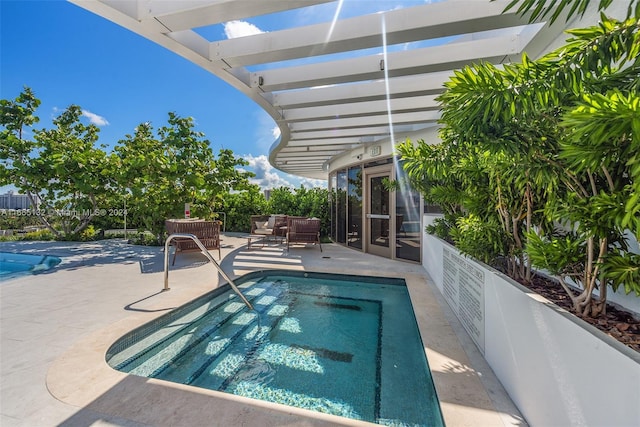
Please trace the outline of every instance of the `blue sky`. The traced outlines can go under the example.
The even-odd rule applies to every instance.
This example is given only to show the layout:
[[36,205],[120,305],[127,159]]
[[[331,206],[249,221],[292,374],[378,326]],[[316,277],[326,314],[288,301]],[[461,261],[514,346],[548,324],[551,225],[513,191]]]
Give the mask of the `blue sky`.
[[[42,103],[37,113],[41,120],[35,128],[49,128],[53,118],[69,105],[76,104],[84,108],[86,121],[100,126],[100,143],[112,147],[127,134],[131,134],[138,124],[149,121],[156,129],[166,124],[168,112],[172,111],[181,116],[192,116],[196,123],[196,130],[204,132],[215,153],[223,147],[250,161],[250,168],[257,176],[256,182],[263,187],[327,185],[325,181],[307,180],[281,173],[267,163],[268,150],[277,137],[275,123],[265,112],[248,98],[207,71],[171,52],[107,20],[65,1],[24,1],[0,0],[0,99],[14,99],[25,85],[31,87]],[[331,21],[336,12],[337,2],[303,10],[287,12],[286,17],[259,17],[247,22],[236,22],[199,29],[203,36],[213,40],[255,32],[279,30],[291,20],[297,25]],[[396,8],[403,4],[419,4],[425,1],[345,0],[340,9],[340,18]]]

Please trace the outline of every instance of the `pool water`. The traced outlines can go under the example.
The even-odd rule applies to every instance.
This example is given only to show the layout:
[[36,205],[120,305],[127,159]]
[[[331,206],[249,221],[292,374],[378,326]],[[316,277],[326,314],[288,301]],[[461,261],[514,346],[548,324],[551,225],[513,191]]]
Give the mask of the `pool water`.
[[60,258],[54,256],[25,254],[15,253],[0,252],[0,279],[4,279],[27,274],[34,274],[49,270],[57,265],[61,262]]
[[226,285],[124,336],[109,349],[106,360],[114,369],[145,377],[151,377],[381,424],[399,426],[443,426],[442,416],[405,282],[400,279],[385,279],[317,273],[266,271],[245,275],[235,282],[256,308],[250,311]]

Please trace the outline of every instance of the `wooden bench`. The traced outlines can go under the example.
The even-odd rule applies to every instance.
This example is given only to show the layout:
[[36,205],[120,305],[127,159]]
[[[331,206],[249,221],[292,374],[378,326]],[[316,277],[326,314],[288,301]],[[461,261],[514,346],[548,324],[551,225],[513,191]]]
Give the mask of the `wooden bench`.
[[[220,223],[216,221],[195,220],[187,219],[183,220],[179,219],[170,219],[165,221],[165,225],[168,235],[179,233],[194,234],[208,250],[218,249],[218,259],[221,259],[220,234]],[[172,265],[174,264],[178,252],[192,252],[196,251],[200,252],[201,250],[194,241],[188,238],[177,238],[172,240],[171,245],[175,247]]]

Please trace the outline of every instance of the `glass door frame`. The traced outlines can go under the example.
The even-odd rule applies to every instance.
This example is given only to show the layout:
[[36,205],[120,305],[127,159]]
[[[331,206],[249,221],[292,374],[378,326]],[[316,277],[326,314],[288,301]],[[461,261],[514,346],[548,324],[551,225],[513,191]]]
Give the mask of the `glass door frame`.
[[[371,179],[374,178],[386,177],[392,180],[394,179],[393,168],[391,164],[378,167],[364,169],[364,173],[365,177],[364,182],[366,186],[365,194],[366,198],[363,205],[363,222],[365,223],[366,230],[365,251],[372,254],[392,259],[394,255],[392,250],[395,245],[395,215],[391,215],[395,210],[395,194],[391,189],[388,193],[388,205],[386,218],[381,218],[379,214],[372,214],[371,209],[372,196]],[[388,219],[388,230],[387,232],[388,246],[372,244],[371,240],[373,231],[372,223],[372,219]]]

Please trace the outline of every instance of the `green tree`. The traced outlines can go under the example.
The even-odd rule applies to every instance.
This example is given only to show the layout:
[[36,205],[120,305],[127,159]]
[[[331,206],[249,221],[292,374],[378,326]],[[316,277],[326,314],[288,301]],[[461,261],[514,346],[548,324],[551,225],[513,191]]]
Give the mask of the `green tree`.
[[[29,87],[25,87],[23,91],[13,100],[4,99],[0,100],[0,124],[3,128],[0,134],[0,185],[7,185],[12,184],[21,189],[29,189],[28,177],[25,173],[28,169],[33,152],[36,146],[35,142],[26,138],[26,134],[33,131],[29,130],[35,123],[39,122],[39,118],[35,113],[41,102]],[[36,205],[35,193],[28,193],[32,206]]]
[[235,158],[230,150],[221,150],[218,158],[215,157],[203,133],[193,130],[193,119],[180,117],[174,113],[169,113],[168,125],[161,127],[155,136],[151,123],[142,123],[136,129],[133,135],[127,135],[114,149],[118,159],[118,180],[121,193],[127,194],[127,206],[134,222],[143,226],[157,237],[158,244],[162,242],[164,231],[164,221],[169,218],[178,218],[183,216],[185,202],[191,204],[192,217],[212,218],[221,206],[221,200],[232,189],[239,190],[247,188],[251,173],[242,171],[238,168],[247,163],[241,159]]
[[[406,161],[408,173],[426,195],[441,203],[450,217],[451,235],[466,252],[483,252],[499,247],[500,237],[490,249],[478,244],[479,218],[488,231],[495,230],[495,213],[501,225],[501,233],[509,248],[505,253],[520,270],[508,270],[512,277],[522,277],[522,266],[528,261],[522,254],[525,248],[531,263],[554,273],[573,301],[575,311],[584,315],[597,315],[605,311],[606,287],[624,285],[626,292],[640,292],[639,256],[627,252],[624,233],[627,228],[638,238],[639,211],[638,180],[640,170],[638,153],[638,94],[640,90],[638,16],[620,22],[602,15],[602,22],[596,27],[569,31],[571,38],[565,46],[537,61],[530,61],[525,55],[522,62],[499,69],[489,64],[475,64],[456,72],[442,97],[442,147],[427,148],[425,144],[402,144],[398,150]],[[477,193],[485,193],[487,204],[483,205]],[[601,290],[596,300],[593,293],[597,287]]]
[[308,189],[302,186],[295,190],[295,196],[298,202],[300,216],[314,217],[321,219],[321,236],[329,236],[331,221],[330,223],[329,200],[329,193],[326,188],[316,187]]
[[55,128],[48,130],[33,130],[34,140],[25,139],[25,129],[38,121],[35,111],[40,102],[28,87],[14,101],[2,100],[0,105],[3,130],[0,137],[2,144],[0,151],[0,183],[14,185],[29,197],[41,222],[59,238],[73,238],[78,236],[100,212],[100,202],[106,198],[111,190],[112,162],[102,148],[97,147],[99,129],[94,125],[85,125],[80,122],[82,111],[79,106],[71,105],[53,121]]
[[[441,237],[451,241],[464,253],[496,266],[501,262],[505,263],[502,269],[513,277],[517,277],[520,272],[518,260],[523,251],[514,249],[517,238],[513,238],[512,230],[519,230],[522,206],[522,197],[513,198],[514,191],[509,184],[509,180],[503,177],[504,171],[509,162],[496,153],[492,154],[479,143],[458,143],[448,127],[448,135],[443,138],[442,144],[430,145],[420,140],[415,146],[409,141],[399,145],[397,149],[404,163],[404,167],[413,186],[423,192],[426,202],[441,205],[445,217],[428,230],[432,232],[438,231]],[[520,215],[515,222],[510,219],[510,209],[520,209]]]
[[[627,251],[625,229],[640,239],[640,208],[637,203],[640,198],[640,160],[637,154],[640,147],[640,96],[640,28],[637,12],[635,17],[619,21],[602,16],[602,22],[597,26],[568,32],[573,36],[562,51],[555,52],[542,60],[553,65],[547,79],[554,87],[571,94],[576,100],[565,109],[560,125],[568,134],[560,143],[559,159],[565,166],[564,180],[567,190],[564,197],[546,207],[551,219],[569,226],[570,232],[550,233],[539,238],[531,236],[528,252],[534,264],[554,272],[569,295],[576,311],[584,315],[597,315],[605,312],[608,285],[615,289],[622,285],[627,293],[634,291],[640,296],[640,257]],[[582,248],[582,259],[579,264],[561,257],[559,252],[568,249],[558,241],[569,238],[573,247]],[[569,285],[577,282],[582,290],[575,292]],[[592,292],[599,288],[599,297],[595,297]]]
[[[614,0],[514,0],[506,7],[505,12],[517,6],[517,12],[523,15],[527,14],[532,22],[539,19],[543,19],[549,17],[551,24],[564,14],[566,21],[577,14],[582,16],[590,5],[597,2],[597,7],[599,11],[604,10],[613,4]],[[640,1],[636,0],[628,0],[627,18],[640,13]]]
[[284,187],[275,188],[271,189],[268,204],[268,213],[273,214],[281,214],[293,216],[301,216],[300,211],[295,194],[296,194],[291,188],[282,186]]
[[0,185],[19,183],[22,187],[27,185],[26,178],[21,173],[28,163],[32,152],[35,148],[35,142],[25,138],[25,135],[33,125],[39,121],[39,117],[34,114],[41,102],[30,88],[26,87],[14,100],[0,100],[0,124],[3,128],[0,134],[0,176]]
[[258,185],[253,184],[248,186],[244,191],[227,193],[223,200],[221,210],[226,213],[226,230],[231,231],[248,233],[251,229],[250,218],[251,215],[259,215],[268,213],[267,202],[265,197]]
[[248,162],[241,158],[237,158],[231,150],[227,149],[220,149],[218,156],[214,161],[213,167],[205,177],[206,183],[199,206],[196,202],[196,207],[202,207],[205,216],[216,216],[215,212],[224,210],[225,200],[232,192],[242,192],[254,190],[256,186],[249,182],[249,178],[254,177],[256,174],[242,170],[242,167],[248,165]]
[[269,212],[274,213],[280,213],[292,216],[296,216],[315,217],[321,219],[321,235],[326,236],[329,232],[330,223],[329,210],[329,194],[327,189],[317,187],[309,189],[302,186],[293,190],[287,187],[272,189],[270,198],[268,202]]

